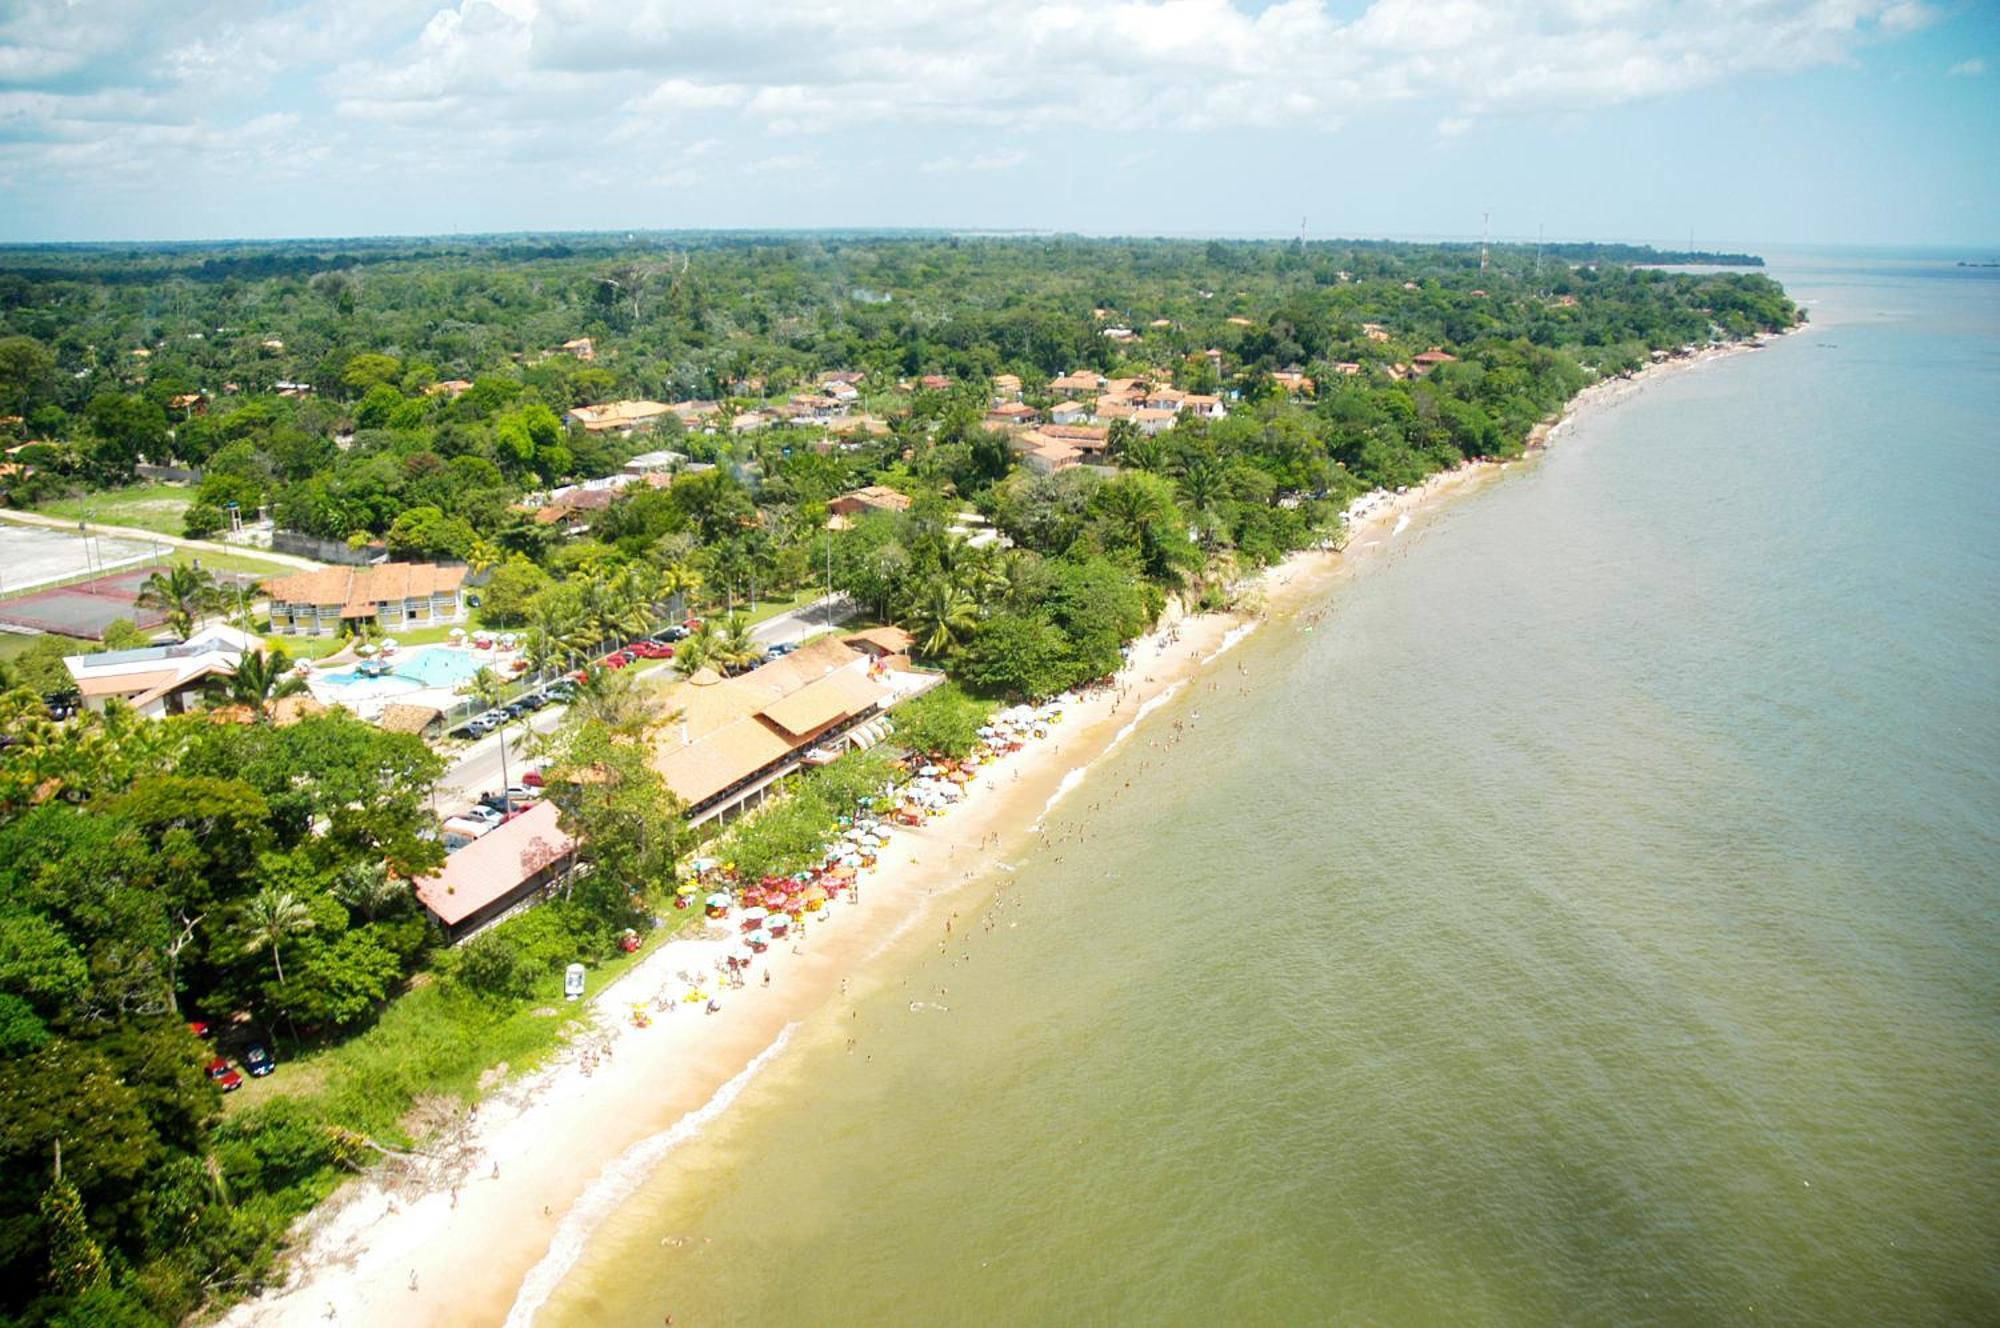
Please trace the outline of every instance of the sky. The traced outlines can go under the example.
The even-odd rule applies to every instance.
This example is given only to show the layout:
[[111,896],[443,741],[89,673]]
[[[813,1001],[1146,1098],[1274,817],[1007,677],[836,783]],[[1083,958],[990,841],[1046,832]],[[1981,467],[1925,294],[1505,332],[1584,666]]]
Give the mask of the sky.
[[904,227],[1168,234],[1451,237],[1588,238],[1673,245],[1840,244],[1991,246],[2000,242],[2000,6],[1968,0],[1277,0],[235,0],[0,0],[0,242],[228,238],[626,229]]

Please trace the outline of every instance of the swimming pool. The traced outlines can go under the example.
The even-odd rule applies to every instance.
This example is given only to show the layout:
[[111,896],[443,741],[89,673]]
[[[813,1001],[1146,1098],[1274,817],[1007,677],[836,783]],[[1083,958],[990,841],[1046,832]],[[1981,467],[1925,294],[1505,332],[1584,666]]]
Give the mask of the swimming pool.
[[393,657],[391,670],[386,675],[372,676],[349,669],[341,672],[317,674],[312,682],[331,691],[341,699],[361,692],[371,696],[391,695],[432,688],[451,689],[472,676],[481,668],[494,665],[493,652],[443,647],[421,647]]

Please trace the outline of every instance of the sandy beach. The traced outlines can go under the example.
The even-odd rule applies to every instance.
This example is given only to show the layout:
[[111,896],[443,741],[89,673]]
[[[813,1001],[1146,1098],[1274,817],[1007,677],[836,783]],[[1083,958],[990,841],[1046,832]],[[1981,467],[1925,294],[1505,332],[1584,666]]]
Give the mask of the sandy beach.
[[[825,1012],[897,938],[935,922],[952,896],[1025,849],[1050,805],[1147,714],[1267,618],[1285,619],[1340,578],[1394,549],[1415,519],[1525,462],[1467,464],[1402,494],[1388,495],[1349,531],[1343,552],[1305,552],[1262,574],[1245,613],[1170,615],[1134,648],[1116,689],[1085,698],[1042,740],[983,769],[961,805],[919,828],[897,830],[875,869],[862,874],[858,903],[841,902],[796,945],[776,944],[762,962],[771,983],[719,992],[720,1011],[682,1004],[635,1028],[631,1006],[686,989],[681,973],[711,972],[725,935],[667,943],[612,985],[592,992],[599,1034],[575,1042],[546,1067],[500,1086],[422,1158],[350,1184],[302,1224],[285,1284],[237,1306],[221,1320],[230,1325],[384,1324],[525,1325],[574,1260],[598,1223],[684,1139],[721,1113],[799,1026]],[[1672,361],[1586,389],[1532,439],[1533,448],[1557,441],[1577,413],[1611,406],[1658,374],[1702,362],[1723,350]]]

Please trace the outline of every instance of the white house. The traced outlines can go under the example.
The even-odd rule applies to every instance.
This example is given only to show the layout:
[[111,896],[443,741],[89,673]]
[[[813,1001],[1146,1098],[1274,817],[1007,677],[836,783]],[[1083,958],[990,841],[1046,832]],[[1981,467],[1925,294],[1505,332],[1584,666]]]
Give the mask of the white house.
[[669,450],[657,450],[640,454],[628,459],[623,466],[625,474],[636,477],[660,473],[670,473],[688,460],[685,455]]
[[111,698],[126,701],[141,714],[154,718],[185,712],[209,677],[232,675],[245,652],[257,649],[257,639],[234,627],[219,623],[197,631],[188,641],[177,644],[65,657],[64,661],[87,708],[100,712]]

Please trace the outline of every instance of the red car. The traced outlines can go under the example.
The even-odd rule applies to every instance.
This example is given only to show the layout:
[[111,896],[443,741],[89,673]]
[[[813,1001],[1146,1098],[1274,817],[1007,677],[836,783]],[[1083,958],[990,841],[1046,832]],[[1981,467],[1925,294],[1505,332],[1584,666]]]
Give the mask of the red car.
[[531,769],[522,775],[522,783],[527,786],[535,788],[544,788],[544,777],[541,771],[537,769]]
[[629,661],[622,652],[615,652],[604,657],[599,661],[605,668],[615,670],[624,668]]
[[243,1085],[243,1076],[230,1066],[226,1059],[218,1057],[210,1062],[206,1068],[206,1072],[209,1078],[218,1084],[221,1090],[226,1093],[235,1091]]
[[637,642],[628,649],[639,658],[654,660],[672,658],[674,652],[673,647],[648,640]]

